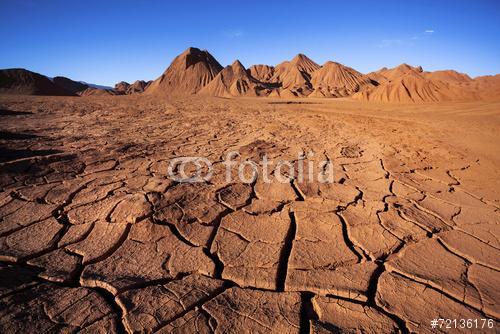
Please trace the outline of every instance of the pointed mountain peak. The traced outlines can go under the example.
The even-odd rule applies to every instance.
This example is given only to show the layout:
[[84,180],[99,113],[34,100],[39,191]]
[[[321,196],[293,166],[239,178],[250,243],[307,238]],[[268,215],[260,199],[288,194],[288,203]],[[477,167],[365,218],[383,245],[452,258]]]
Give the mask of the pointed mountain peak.
[[208,51],[190,47],[174,59],[170,65],[163,74],[149,86],[148,93],[160,93],[170,95],[186,95],[193,94],[200,90],[203,86],[207,85],[223,68],[219,63]]
[[343,97],[351,95],[357,92],[361,89],[371,87],[373,86],[371,80],[367,77],[353,69],[337,62],[327,61],[322,67],[312,73],[310,81],[315,90],[313,96],[320,97]]
[[121,81],[116,84],[115,85],[115,89],[125,88],[125,89],[129,87],[130,85],[129,83],[124,81]]
[[403,63],[399,65],[395,68],[408,69],[412,68],[413,67],[408,64],[404,63]]
[[204,67],[210,69],[210,71],[215,72],[215,74],[220,71],[222,67],[214,57],[206,50],[201,50],[192,46],[185,50],[185,51],[175,58],[167,71],[172,68],[179,66],[179,69],[184,68],[186,69],[199,63]]
[[262,84],[255,79],[245,68],[239,60],[235,60],[232,64],[227,66],[220,72],[217,75],[210,83],[201,89],[199,93],[200,95],[219,96],[257,96],[259,91],[258,88]]
[[115,84],[114,90],[121,94],[125,94],[128,89],[129,89],[130,85],[129,83],[124,81],[120,81],[119,83]]
[[332,67],[337,66],[343,66],[343,65],[337,62],[331,61],[326,61],[322,66],[322,67],[326,67],[328,66]]
[[239,60],[238,59],[234,61],[231,66],[234,69],[241,69],[245,70],[245,68]]
[[217,61],[207,50],[202,50],[194,47],[190,47],[181,54],[175,58],[173,63],[178,62],[184,63],[186,68],[187,68],[201,62],[206,64],[211,67],[215,67],[219,69],[219,71],[223,68]]
[[248,75],[246,69],[239,60],[235,60],[231,65],[226,68],[229,68],[233,75],[239,77],[247,77]]
[[181,54],[181,55],[194,54],[199,54],[205,52],[200,49],[195,47],[189,47],[182,53]]
[[203,59],[208,57],[206,56],[211,56],[208,52],[208,51],[193,47],[189,47],[175,58],[175,59],[179,59],[183,61],[187,61],[189,59]]
[[317,69],[321,67],[319,65],[303,54],[300,53],[294,57],[289,63],[295,66],[300,70],[309,73],[311,73]]
[[308,57],[305,54],[299,53],[291,60],[291,62],[296,64],[305,62],[309,62],[316,63],[313,61]]
[[419,73],[424,71],[423,70],[421,66],[416,66],[416,67],[409,65],[405,63],[403,63],[401,64],[394,69],[407,71],[412,70],[419,72]]
[[414,67],[405,63],[389,69],[384,67],[378,71],[374,72],[373,79],[379,82],[383,82],[383,81],[387,80],[391,81],[406,75],[413,76],[419,76],[423,71],[422,67],[418,66],[419,67]]

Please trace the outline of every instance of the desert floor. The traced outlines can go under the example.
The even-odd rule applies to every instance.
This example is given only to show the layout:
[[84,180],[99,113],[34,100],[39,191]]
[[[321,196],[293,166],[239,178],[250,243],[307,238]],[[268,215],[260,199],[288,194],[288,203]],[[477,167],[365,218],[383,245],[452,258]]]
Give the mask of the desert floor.
[[[356,329],[365,333],[409,332],[432,332],[431,319],[477,319],[475,326],[495,333],[481,319],[499,319],[500,281],[500,102],[411,105],[381,105],[342,100],[294,100],[197,98],[168,101],[145,97],[72,98],[1,96],[0,105],[0,333],[19,332],[186,332],[275,333],[347,331]],[[260,162],[264,154],[270,161],[287,160],[294,164],[329,162],[333,169],[334,183],[322,183],[308,176],[267,183],[260,177],[249,185],[236,179],[238,165],[247,160]],[[168,167],[172,157],[203,157],[213,162],[213,176],[207,183],[176,183],[169,176]],[[226,180],[224,160],[230,151],[238,151],[230,182]]]

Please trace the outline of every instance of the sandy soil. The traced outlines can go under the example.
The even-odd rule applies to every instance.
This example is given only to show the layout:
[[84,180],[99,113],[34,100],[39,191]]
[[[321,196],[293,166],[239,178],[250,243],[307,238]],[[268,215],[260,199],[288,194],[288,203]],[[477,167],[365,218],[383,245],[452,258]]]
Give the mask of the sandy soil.
[[[78,332],[99,333],[132,332],[187,333],[235,332],[286,333],[300,332],[431,333],[431,319],[493,319],[500,318],[499,164],[498,147],[500,140],[500,102],[451,103],[412,105],[382,105],[339,99],[298,100],[190,98],[167,101],[143,96],[73,97],[0,96],[0,332]],[[225,178],[224,159],[229,151],[239,151],[235,163],[260,160],[264,154],[273,161],[310,162],[330,161],[334,183],[322,183],[308,177],[301,179],[290,175],[285,183],[265,183],[261,177],[249,184]],[[214,174],[208,183],[176,183],[167,176],[170,159],[184,156],[201,156],[212,161]],[[482,332],[496,332],[485,324]]]

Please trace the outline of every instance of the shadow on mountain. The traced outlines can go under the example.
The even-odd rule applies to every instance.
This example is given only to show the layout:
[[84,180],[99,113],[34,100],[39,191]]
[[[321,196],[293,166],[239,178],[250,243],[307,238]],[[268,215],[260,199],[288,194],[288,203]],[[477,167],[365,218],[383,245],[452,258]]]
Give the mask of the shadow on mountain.
[[30,139],[39,138],[39,136],[31,134],[21,133],[17,133],[5,131],[0,131],[0,140],[25,140]]
[[31,112],[13,111],[12,110],[2,109],[0,109],[0,110],[0,116],[14,116],[23,115],[27,115],[34,114]]
[[62,153],[64,151],[50,149],[46,150],[40,150],[18,149],[12,149],[0,147],[0,163],[3,163],[19,159],[26,158],[41,156],[45,156],[58,153]]
[[268,102],[268,104],[320,104],[322,103],[314,102],[296,101],[274,101],[272,102]]

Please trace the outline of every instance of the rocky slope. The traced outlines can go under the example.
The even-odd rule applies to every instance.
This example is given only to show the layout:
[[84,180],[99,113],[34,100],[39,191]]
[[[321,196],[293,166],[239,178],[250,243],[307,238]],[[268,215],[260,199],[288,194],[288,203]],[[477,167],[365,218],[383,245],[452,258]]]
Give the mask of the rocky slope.
[[128,89],[129,89],[130,85],[130,84],[124,81],[118,82],[120,83],[115,84],[114,91],[121,95],[122,95],[126,94]]
[[279,64],[274,68],[274,74],[270,81],[271,82],[279,83],[280,87],[279,89],[273,91],[272,96],[289,97],[304,97],[310,94],[314,89],[311,83],[311,77],[313,72],[320,68],[320,66],[303,54],[298,54],[290,61],[286,61]]
[[129,86],[126,91],[126,94],[135,94],[144,92],[147,88],[152,82],[153,81],[149,81],[147,82],[143,80],[137,80]]
[[361,90],[368,89],[375,86],[376,83],[367,76],[360,73],[353,69],[338,63],[329,61],[312,73],[310,82],[314,88],[314,90],[309,97],[344,97],[349,96]]
[[269,83],[271,83],[272,79],[274,75],[274,68],[273,66],[258,64],[260,65],[254,65],[250,66],[248,70],[247,69],[248,74],[252,76],[254,78],[262,82]]
[[378,77],[380,84],[377,86],[358,93],[353,96],[356,99],[373,102],[417,103],[456,101],[468,101],[480,99],[478,89],[472,89],[466,84],[472,80],[464,75],[453,71],[423,72],[422,67],[413,67],[404,64],[392,69],[383,69],[368,76],[374,79]]
[[211,82],[200,90],[198,94],[203,95],[230,97],[245,96],[256,96],[265,95],[268,91],[265,84],[261,83],[251,76],[240,62],[237,60],[231,65],[226,67],[220,72],[217,75]]

